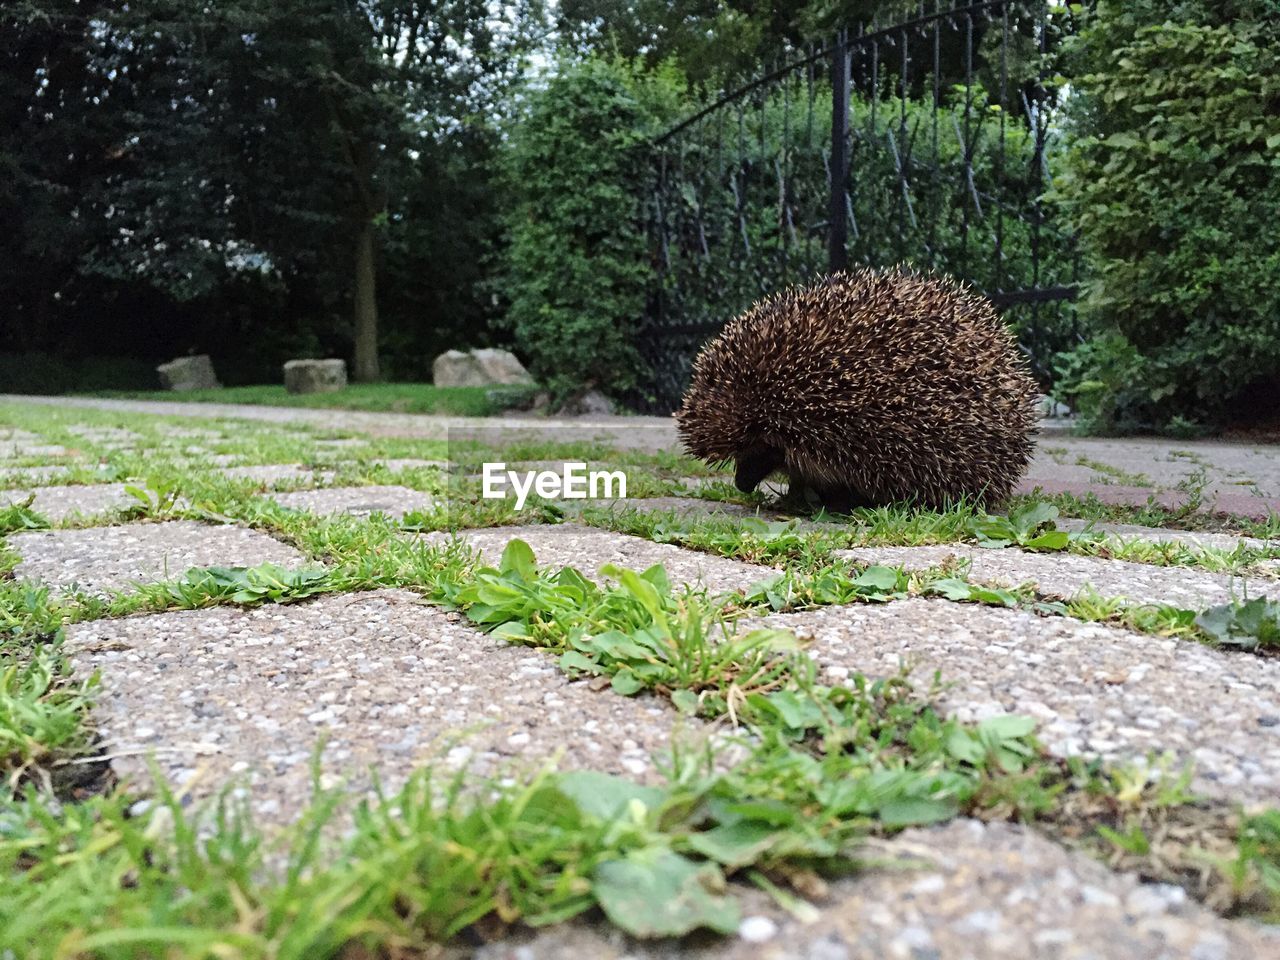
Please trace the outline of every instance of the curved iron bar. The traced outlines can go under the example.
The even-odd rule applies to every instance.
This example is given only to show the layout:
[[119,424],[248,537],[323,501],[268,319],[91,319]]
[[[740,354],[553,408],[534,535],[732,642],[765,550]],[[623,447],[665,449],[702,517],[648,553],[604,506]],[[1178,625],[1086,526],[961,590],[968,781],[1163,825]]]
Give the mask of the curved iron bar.
[[[841,268],[851,262],[882,265],[886,257],[953,272],[985,292],[1001,310],[1022,318],[1020,337],[1042,379],[1053,377],[1047,359],[1067,336],[1078,340],[1072,313],[1079,263],[1071,236],[1053,228],[1041,199],[1049,177],[1051,70],[1046,59],[1054,14],[1047,0],[986,0],[851,34],[847,31],[722,96],[652,139],[656,194],[644,206],[652,219],[654,282],[636,344],[651,366],[649,387],[631,399],[640,408],[667,412],[678,403],[699,346],[750,300],[798,277]],[[815,76],[827,73],[831,95],[831,136],[815,133]],[[943,98],[941,39],[949,35],[949,71],[963,68],[962,99]],[[1011,39],[1033,44],[1034,69],[1011,77]],[[1015,154],[1007,155],[1006,132],[1014,125],[1027,127]],[[989,36],[999,43],[999,50],[976,55]],[[862,90],[855,116],[850,89]],[[1021,172],[1009,178],[1011,156]]]
[[[763,74],[698,111],[652,139],[653,145],[660,145],[668,141],[706,116],[756,90],[787,75],[798,68],[819,62],[831,56],[837,45],[833,42],[830,46],[824,47],[809,55]],[[985,0],[985,2],[949,9],[845,40],[852,47],[875,43],[897,34],[939,21],[948,20],[961,15],[970,15],[986,9],[1004,8],[1018,0]]]

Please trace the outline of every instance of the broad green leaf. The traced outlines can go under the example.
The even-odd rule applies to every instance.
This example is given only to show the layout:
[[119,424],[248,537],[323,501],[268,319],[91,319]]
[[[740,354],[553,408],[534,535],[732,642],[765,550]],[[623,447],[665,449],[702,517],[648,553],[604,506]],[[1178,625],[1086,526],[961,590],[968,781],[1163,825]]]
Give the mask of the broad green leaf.
[[697,694],[685,689],[679,689],[672,692],[670,696],[671,701],[681,713],[690,716],[696,716],[700,709],[700,703]]
[[630,696],[644,689],[646,685],[628,668],[623,668],[614,675],[611,682],[612,689],[621,695]]
[[574,803],[582,814],[603,821],[611,821],[626,812],[633,801],[638,801],[650,810],[656,810],[665,801],[666,793],[659,788],[638,784],[626,779],[595,771],[584,771],[563,772],[554,776],[554,785],[557,790]]
[[535,579],[537,569],[535,556],[530,546],[522,540],[514,539],[507,544],[500,561],[499,573],[514,573],[521,581],[529,581]]
[[779,833],[777,826],[744,820],[731,824],[718,826],[708,831],[694,834],[688,840],[690,848],[708,858],[730,868],[740,867],[753,863],[775,843]]
[[648,938],[682,936],[702,927],[723,934],[735,933],[741,917],[737,902],[721,894],[724,882],[719,869],[711,864],[698,864],[667,849],[650,848],[632,853],[625,859],[604,862],[597,867],[592,878],[592,891],[610,921],[633,936]]
[[929,824],[949,819],[956,815],[956,805],[944,801],[924,798],[902,797],[887,802],[876,811],[877,818],[886,826],[907,826]]
[[899,578],[899,571],[889,567],[876,565],[869,567],[852,581],[855,586],[866,587],[881,591],[890,591],[896,588]]

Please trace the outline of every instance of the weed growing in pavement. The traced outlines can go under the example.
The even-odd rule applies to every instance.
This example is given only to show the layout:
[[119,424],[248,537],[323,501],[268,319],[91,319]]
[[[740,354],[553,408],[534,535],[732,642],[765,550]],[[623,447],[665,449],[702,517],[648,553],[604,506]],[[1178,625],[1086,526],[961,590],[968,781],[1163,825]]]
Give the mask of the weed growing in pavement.
[[[192,957],[226,954],[325,958],[389,949],[413,952],[460,931],[515,922],[553,922],[595,907],[638,936],[736,927],[736,901],[726,879],[749,879],[801,909],[786,888],[806,889],[814,870],[845,869],[867,835],[962,814],[1041,821],[1056,837],[1089,836],[1097,853],[1116,847],[1099,825],[1134,847],[1126,867],[1185,883],[1220,909],[1275,915],[1280,861],[1273,817],[1236,818],[1223,808],[1189,803],[1161,785],[1082,764],[1050,762],[1036,747],[1029,719],[999,716],[976,726],[943,719],[902,677],[822,685],[792,637],[775,630],[752,631],[742,613],[850,602],[882,602],[918,593],[1064,613],[1072,607],[1043,603],[1024,591],[992,591],[942,570],[915,574],[878,566],[861,571],[831,560],[831,551],[877,536],[927,543],[969,538],[978,512],[868,511],[848,522],[818,524],[669,520],[654,532],[690,546],[785,565],[786,571],[729,598],[673,589],[662,571],[607,571],[617,584],[600,586],[571,571],[541,571],[526,546],[486,569],[460,541],[432,545],[405,533],[520,521],[494,512],[425,513],[401,525],[385,519],[321,518],[289,511],[259,497],[261,484],[210,477],[189,464],[111,453],[125,474],[181,491],[171,516],[237,521],[289,542],[327,570],[223,569],[108,597],[60,596],[12,581],[0,581],[0,654],[21,668],[40,650],[49,670],[21,675],[0,691],[0,715],[17,717],[29,753],[46,750],[18,776],[34,788],[59,790],[38,775],[89,748],[84,716],[92,690],[67,681],[64,661],[37,636],[65,622],[145,610],[298,599],[329,590],[406,586],[506,637],[557,653],[564,669],[637,697],[650,690],[690,716],[746,728],[729,766],[706,754],[675,759],[665,786],[643,786],[595,774],[549,774],[519,785],[438,780],[428,772],[359,812],[349,841],[320,840],[340,795],[321,793],[305,823],[273,843],[230,813],[198,826],[179,798],[165,796],[145,815],[120,794],[58,806],[32,792],[0,810],[0,946],[21,956]],[[1217,838],[1205,888],[1164,870],[1172,849],[1190,851],[1205,834]],[[208,442],[215,450],[276,459],[305,445],[284,438],[246,439]],[[1162,838],[1146,808],[1167,809],[1200,829]],[[1146,629],[1164,630],[1158,611],[1105,609],[1097,600],[1099,618],[1151,616]],[[441,481],[435,470],[403,474],[418,490]],[[366,482],[377,470],[340,465],[338,476]],[[292,458],[320,464],[333,456],[312,446]],[[653,460],[674,475],[696,475],[677,460]],[[269,866],[275,853],[289,860],[283,877]],[[426,456],[426,449],[406,446],[395,454]]]
[[0,508],[0,536],[11,533],[29,530],[47,529],[49,525],[48,520],[30,508],[34,500],[34,494],[19,502],[13,503],[4,508]]
[[1210,636],[1218,645],[1250,651],[1260,650],[1280,650],[1280,602],[1260,597],[1251,600],[1213,607],[1196,616],[1195,625],[1202,631]]
[[54,791],[58,766],[92,753],[92,738],[84,722],[98,676],[73,678],[68,663],[56,650],[57,637],[53,642],[38,642],[18,656],[13,646],[0,647],[0,779],[0,810],[5,796],[12,794],[24,782],[34,783],[50,794]]
[[1058,551],[1066,549],[1072,538],[1071,534],[1056,529],[1055,522],[1058,517],[1058,509],[1047,503],[1024,504],[1009,511],[1005,516],[979,515],[970,521],[968,531],[979,546],[991,548],[1014,546],[1033,551]]

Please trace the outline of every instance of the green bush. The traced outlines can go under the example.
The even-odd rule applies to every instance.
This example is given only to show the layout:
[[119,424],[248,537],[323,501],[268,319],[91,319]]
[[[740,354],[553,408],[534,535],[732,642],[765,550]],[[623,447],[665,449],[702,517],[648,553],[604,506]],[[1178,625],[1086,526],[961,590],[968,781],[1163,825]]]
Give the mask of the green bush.
[[1080,236],[1090,279],[1081,307],[1086,326],[1097,339],[1064,359],[1060,392],[1082,401],[1099,429],[1165,429],[1172,423],[1219,424],[1238,415],[1249,399],[1280,388],[1280,147],[1280,6],[1272,0],[1233,3],[1140,3],[1099,2],[1077,40],[1076,96],[1069,109],[1074,143],[1057,190]]
[[641,362],[634,345],[634,330],[643,313],[650,268],[640,186],[648,175],[648,141],[676,87],[675,79],[662,70],[645,78],[625,64],[590,59],[562,62],[544,88],[530,91],[526,112],[512,130],[506,166],[515,200],[509,221],[510,244],[502,287],[510,303],[504,322],[533,374],[560,398],[590,385],[617,394],[636,385]]
[[67,358],[44,353],[24,353],[0,354],[0,393],[51,395],[82,391],[156,389],[159,385],[154,363],[130,358],[116,357]]

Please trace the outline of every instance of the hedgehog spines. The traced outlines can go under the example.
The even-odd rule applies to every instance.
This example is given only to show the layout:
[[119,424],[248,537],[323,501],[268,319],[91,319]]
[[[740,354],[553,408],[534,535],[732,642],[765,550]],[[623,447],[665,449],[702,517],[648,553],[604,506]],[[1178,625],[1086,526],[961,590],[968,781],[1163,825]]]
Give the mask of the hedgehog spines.
[[912,499],[934,504],[956,499],[999,500],[1009,493],[1029,460],[1037,389],[1025,362],[989,302],[958,281],[902,269],[861,269],[767,296],[729,323],[696,359],[691,385],[677,414],[680,436],[691,453],[710,462],[735,461],[738,486],[751,489],[773,470],[784,469],[793,483],[810,487],[825,501],[873,504]]

